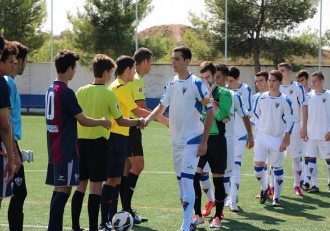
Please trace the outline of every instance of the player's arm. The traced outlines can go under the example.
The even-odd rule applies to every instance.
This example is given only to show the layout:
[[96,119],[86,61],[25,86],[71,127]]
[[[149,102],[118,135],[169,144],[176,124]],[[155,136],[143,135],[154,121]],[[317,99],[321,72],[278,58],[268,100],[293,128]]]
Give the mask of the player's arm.
[[302,127],[300,133],[300,137],[305,141],[306,141],[307,135],[307,129],[308,113],[308,107],[307,105],[303,105],[302,108]]
[[[232,104],[232,98],[230,92],[227,93],[221,96],[219,101],[217,105],[215,105],[216,109],[215,111],[213,106],[214,115],[215,119],[219,121],[223,121],[229,115],[231,106]],[[212,105],[214,105],[213,103]]]
[[214,118],[214,113],[212,107],[208,107],[210,108],[206,109],[206,115],[204,123],[204,131],[202,137],[201,142],[198,147],[197,154],[197,156],[202,156],[206,154],[207,146],[207,142]]
[[14,174],[14,166],[13,141],[13,137],[12,126],[10,120],[10,109],[8,108],[1,108],[0,111],[0,134],[1,138],[6,150],[8,160],[5,166],[4,172],[4,176],[8,176],[7,181],[7,183],[13,178]]
[[289,146],[290,142],[290,135],[291,135],[294,124],[294,118],[292,109],[291,105],[292,103],[290,99],[288,98],[286,98],[286,102],[284,105],[284,115],[283,119],[284,119],[286,123],[286,127],[285,131],[279,151],[282,152]]
[[117,119],[115,119],[117,124],[120,126],[127,127],[138,126],[142,125],[142,123],[141,119],[130,119],[122,117],[121,117]]
[[154,120],[164,113],[166,109],[166,106],[160,103],[145,119],[145,125],[147,126],[150,122]]
[[[135,101],[139,108],[141,108],[149,111],[149,112],[153,111],[151,109],[147,108],[146,101],[144,100],[138,100],[136,101]],[[157,121],[161,123],[166,126],[168,126],[168,120],[164,115],[160,115],[159,117],[155,119]]]
[[111,122],[107,119],[104,117],[101,119],[96,119],[88,117],[83,114],[83,112],[80,113],[74,116],[76,118],[80,125],[87,127],[93,127],[102,126],[107,129],[109,129],[111,126]]
[[251,122],[249,117],[248,115],[243,117],[242,118],[243,122],[247,132],[247,136],[246,147],[250,149],[251,148],[254,146],[254,135],[253,137]]

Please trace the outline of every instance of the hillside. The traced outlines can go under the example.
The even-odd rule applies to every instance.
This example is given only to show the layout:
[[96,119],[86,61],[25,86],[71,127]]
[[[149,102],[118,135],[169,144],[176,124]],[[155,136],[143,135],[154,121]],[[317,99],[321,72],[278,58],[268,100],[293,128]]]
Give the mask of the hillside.
[[173,36],[176,45],[185,45],[184,38],[184,34],[186,29],[190,29],[190,27],[185,25],[179,24],[170,24],[168,25],[163,25],[151,27],[139,32],[139,37],[148,37],[158,33],[162,33],[163,36]]

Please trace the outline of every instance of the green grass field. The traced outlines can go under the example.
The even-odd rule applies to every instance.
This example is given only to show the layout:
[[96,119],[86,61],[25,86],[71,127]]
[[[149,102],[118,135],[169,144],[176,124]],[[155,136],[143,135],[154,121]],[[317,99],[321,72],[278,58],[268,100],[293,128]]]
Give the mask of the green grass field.
[[[285,157],[285,172],[286,176],[281,199],[282,208],[273,208],[269,200],[261,206],[255,196],[260,191],[258,183],[253,174],[253,152],[249,150],[245,155],[245,160],[242,166],[243,173],[239,195],[239,206],[242,212],[234,213],[225,208],[225,219],[221,230],[269,230],[273,231],[282,230],[329,230],[330,224],[330,195],[327,191],[327,175],[325,162],[319,159],[319,183],[321,192],[317,194],[309,194],[305,193],[303,197],[296,197],[293,192],[293,181],[291,169],[291,158]],[[181,226],[181,209],[176,180],[172,164],[171,148],[169,141],[168,133],[166,128],[156,123],[153,123],[143,131],[143,140],[145,155],[145,170],[139,179],[133,199],[133,207],[143,216],[149,218],[149,222],[133,228],[134,231],[175,231]],[[49,212],[49,203],[53,188],[44,184],[46,172],[47,161],[45,119],[41,116],[23,116],[23,139],[20,143],[21,149],[30,149],[34,151],[35,162],[25,164],[28,193],[24,207],[25,215],[24,230],[46,230]],[[7,213],[9,199],[4,199],[0,212],[0,230],[8,230]],[[69,230],[71,226],[70,205],[71,197],[68,202],[64,216],[64,224],[65,230]],[[85,199],[81,220],[82,227],[88,227],[87,206]],[[210,230],[207,218],[205,224],[197,227],[199,231]]]

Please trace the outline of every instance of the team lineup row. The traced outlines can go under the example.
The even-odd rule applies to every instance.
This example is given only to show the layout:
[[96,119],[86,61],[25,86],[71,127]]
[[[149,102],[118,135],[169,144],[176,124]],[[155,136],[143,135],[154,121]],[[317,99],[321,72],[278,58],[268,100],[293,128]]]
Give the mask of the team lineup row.
[[[46,104],[47,144],[49,157],[46,184],[55,186],[51,200],[48,230],[62,230],[64,208],[71,193],[72,186],[77,186],[72,198],[71,208],[72,230],[84,230],[80,227],[79,219],[83,201],[88,183],[90,192],[88,200],[89,230],[109,230],[117,228],[110,222],[117,211],[119,195],[121,200],[122,210],[129,212],[132,216],[136,225],[148,220],[133,212],[131,202],[136,184],[144,166],[141,128],[147,126],[151,120],[156,120],[169,127],[171,142],[173,149],[173,161],[182,203],[183,219],[180,231],[195,230],[197,225],[203,223],[203,216],[209,215],[213,206],[217,207],[210,228],[221,228],[222,211],[226,200],[232,211],[239,211],[237,204],[241,170],[245,147],[255,149],[255,175],[261,187],[260,202],[264,204],[271,191],[273,195],[272,206],[280,206],[280,196],[284,179],[283,164],[284,154],[287,148],[293,161],[294,192],[302,197],[301,186],[310,192],[318,192],[316,157],[319,155],[328,162],[328,175],[330,175],[330,132],[330,106],[329,92],[323,89],[324,75],[320,72],[312,73],[311,80],[313,89],[307,95],[308,89],[290,79],[292,73],[290,64],[284,63],[279,64],[279,69],[268,72],[263,71],[256,74],[256,82],[259,92],[253,96],[250,87],[239,81],[240,72],[236,66],[216,65],[208,61],[201,63],[199,77],[190,73],[188,69],[192,55],[190,49],[185,47],[176,47],[172,54],[172,66],[177,75],[170,79],[164,88],[164,93],[158,106],[152,111],[147,108],[145,102],[145,88],[143,76],[149,73],[152,61],[152,52],[146,48],[138,48],[133,57],[121,56],[115,61],[103,54],[96,55],[93,60],[94,79],[92,83],[82,87],[75,93],[66,85],[74,76],[79,55],[73,51],[64,50],[58,53],[55,59],[57,77],[46,93]],[[8,118],[7,127],[12,125],[14,132],[10,134],[1,133],[2,142],[1,159],[5,178],[1,182],[6,197],[12,196],[9,211],[16,213],[9,222],[10,230],[23,230],[23,207],[26,191],[23,165],[20,165],[20,153],[17,142],[10,142],[14,137],[16,141],[20,139],[21,126],[20,117],[20,104],[15,97],[19,96],[17,90],[8,92],[8,86],[1,83],[1,122]],[[23,57],[19,55],[21,51],[17,43],[5,42],[0,63],[0,74],[5,75],[11,90],[10,79],[16,89],[13,79],[24,71],[28,49],[20,44],[26,51]],[[21,193],[18,186],[11,181],[13,177],[23,179],[25,191]],[[201,211],[201,185],[208,198],[204,211]],[[308,73],[302,70],[298,75],[298,80],[307,82]],[[163,116],[164,110],[170,105],[169,120]],[[114,71],[117,77],[107,89]],[[208,172],[212,172],[214,192],[209,177]],[[101,208],[101,224],[98,224],[99,209]],[[305,157],[305,171],[302,166],[302,157]],[[271,172],[268,178],[267,167],[269,163]],[[255,128],[254,138],[252,134],[251,123]],[[308,188],[312,181],[314,187]],[[306,143],[306,152],[303,148]]]

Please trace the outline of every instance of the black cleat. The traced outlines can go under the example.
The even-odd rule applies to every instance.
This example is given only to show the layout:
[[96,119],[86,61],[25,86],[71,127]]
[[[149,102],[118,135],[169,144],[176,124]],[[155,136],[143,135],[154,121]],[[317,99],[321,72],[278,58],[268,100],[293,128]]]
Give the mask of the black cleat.
[[309,193],[319,193],[319,191],[320,193],[319,188],[314,185],[314,186],[307,191]]
[[261,191],[260,196],[260,204],[264,204],[266,202],[268,194],[269,189],[269,185],[268,187],[265,191]]
[[281,205],[279,201],[279,199],[274,199],[272,203],[272,206],[275,207],[280,207]]

